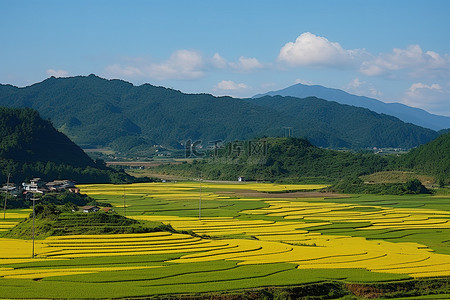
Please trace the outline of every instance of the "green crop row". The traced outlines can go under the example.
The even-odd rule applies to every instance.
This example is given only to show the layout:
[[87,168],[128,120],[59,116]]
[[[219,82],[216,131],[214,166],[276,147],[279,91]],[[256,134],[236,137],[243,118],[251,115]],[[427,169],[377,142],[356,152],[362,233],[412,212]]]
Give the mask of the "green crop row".
[[210,263],[194,263],[179,265],[170,265],[159,268],[124,271],[114,271],[102,273],[103,277],[93,274],[75,275],[45,278],[38,282],[32,280],[0,279],[0,297],[5,298],[18,295],[22,298],[71,298],[76,289],[78,298],[99,298],[140,297],[184,293],[198,293],[236,290],[267,286],[283,286],[334,280],[339,280],[361,282],[369,282],[404,279],[409,277],[402,275],[375,273],[357,269],[349,270],[297,270],[293,264],[252,265],[244,266],[236,266],[236,263],[227,261],[217,261]]

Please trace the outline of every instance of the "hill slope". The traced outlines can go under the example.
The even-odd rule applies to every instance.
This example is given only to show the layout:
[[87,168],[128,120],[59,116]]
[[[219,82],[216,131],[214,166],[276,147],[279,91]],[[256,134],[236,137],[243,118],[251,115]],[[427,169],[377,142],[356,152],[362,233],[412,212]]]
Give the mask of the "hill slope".
[[[68,78],[51,78],[25,88],[18,88],[7,85],[0,85],[0,105],[15,107],[31,107],[39,111],[44,118],[50,118],[55,126],[79,145],[100,146],[129,145],[128,150],[133,147],[151,147],[154,143],[180,148],[187,139],[209,141],[221,140],[228,141],[265,136],[283,136],[283,127],[293,127],[295,136],[305,136],[318,146],[358,148],[365,147],[413,147],[432,140],[437,136],[436,132],[422,128],[391,118],[389,128],[378,129],[379,125],[385,123],[386,117],[358,108],[353,108],[315,99],[309,99],[312,108],[316,101],[323,109],[307,109],[303,113],[295,114],[288,110],[269,105],[262,105],[262,101],[249,101],[227,97],[216,97],[206,94],[185,94],[178,91],[146,84],[138,86],[119,80],[105,80],[94,75]],[[366,119],[360,118],[360,123],[353,122],[346,125],[360,128],[349,135],[341,128],[334,127],[338,122],[324,123],[323,119],[337,114],[354,116],[360,114],[371,117]],[[347,123],[350,118],[340,118],[341,122]]]
[[301,98],[274,96],[275,97],[266,96],[261,98],[247,100],[252,103],[274,109],[283,114],[293,117],[302,124],[299,129],[300,136],[307,136],[310,141],[316,145],[324,145],[326,138],[331,147],[363,148],[368,146],[409,148],[414,147],[414,141],[420,144],[425,143],[429,141],[438,135],[431,130],[427,129],[411,124],[404,123],[394,117],[382,114],[378,114],[367,109],[346,105],[339,104],[314,97]]
[[162,165],[151,169],[157,173],[163,173],[179,175],[187,177],[197,177],[201,172],[204,178],[219,180],[236,180],[240,175],[249,180],[266,180],[273,181],[277,180],[297,182],[319,181],[334,182],[346,177],[355,177],[381,171],[387,169],[390,163],[390,158],[370,153],[366,154],[347,151],[339,151],[319,148],[311,144],[308,140],[300,138],[268,138],[263,140],[267,143],[267,150],[265,154],[253,155],[244,149],[249,146],[248,141],[242,143],[244,150],[240,154],[233,150],[233,143],[228,144],[225,148],[220,150],[217,156],[189,164],[180,164]]
[[12,109],[0,107],[0,157],[3,159],[9,159],[26,163],[40,161],[46,162],[63,163],[78,167],[95,166],[94,162],[75,144],[63,134],[54,129],[50,122],[40,118],[38,112],[31,109]]
[[406,155],[401,158],[402,164],[407,168],[432,174],[437,175],[442,182],[448,184],[450,181],[450,131],[449,133],[443,134],[436,139],[426,144],[412,150]]
[[40,118],[39,113],[29,108],[17,109],[0,107],[0,181],[5,183],[8,172],[12,174],[12,180],[18,183],[32,177],[41,177],[45,180],[64,179],[71,179],[81,182],[111,182],[112,176],[118,179],[125,176],[94,162],[75,144],[63,134],[57,131],[50,122]]
[[421,109],[410,107],[406,105],[398,103],[385,103],[375,99],[362,96],[353,95],[338,89],[327,88],[319,85],[312,85],[312,86],[300,84],[297,84],[278,91],[272,91],[262,95],[257,95],[253,98],[258,98],[266,95],[273,96],[277,95],[284,96],[289,96],[303,98],[313,96],[331,101],[335,101],[342,104],[346,104],[369,109],[375,112],[394,116],[405,122],[415,124],[427,128],[438,130],[450,128],[450,117],[442,116],[431,114]]

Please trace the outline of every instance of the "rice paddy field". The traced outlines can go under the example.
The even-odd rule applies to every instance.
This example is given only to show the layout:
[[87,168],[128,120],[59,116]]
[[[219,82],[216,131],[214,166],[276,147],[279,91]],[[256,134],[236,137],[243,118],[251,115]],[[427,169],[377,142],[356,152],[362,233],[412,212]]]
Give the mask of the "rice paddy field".
[[[80,190],[99,201],[112,203],[115,211],[137,220],[162,222],[171,225],[178,233],[158,232],[135,234],[54,236],[35,242],[35,258],[31,258],[32,240],[0,238],[0,298],[97,298],[152,297],[171,294],[187,294],[237,290],[273,286],[285,286],[334,281],[349,283],[364,283],[402,281],[417,278],[446,278],[450,276],[450,200],[448,196],[384,196],[378,195],[348,196],[304,191],[321,189],[324,185],[284,185],[260,183],[180,182],[163,182],[125,185],[82,185]],[[29,215],[30,210],[10,210],[0,222],[0,230],[7,230]]]

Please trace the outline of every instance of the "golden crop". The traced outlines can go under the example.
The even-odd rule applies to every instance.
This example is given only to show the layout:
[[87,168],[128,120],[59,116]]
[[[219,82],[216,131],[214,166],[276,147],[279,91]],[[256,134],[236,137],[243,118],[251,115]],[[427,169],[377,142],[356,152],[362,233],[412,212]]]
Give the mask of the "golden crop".
[[[229,217],[205,218],[153,215],[130,216],[135,219],[161,222],[170,225],[177,230],[190,230],[199,235],[207,235],[221,239],[203,239],[185,234],[162,232],[139,234],[83,235],[52,237],[35,242],[37,258],[47,259],[62,259],[82,257],[188,253],[180,258],[169,261],[173,263],[186,263],[225,260],[233,260],[243,264],[294,263],[301,269],[330,269],[363,268],[375,272],[407,274],[414,277],[441,276],[450,276],[450,255],[437,254],[427,247],[417,243],[394,243],[381,240],[368,240],[362,237],[328,235],[307,231],[317,226],[329,225],[333,222],[367,222],[368,226],[354,230],[393,229],[450,228],[450,212],[430,209],[411,209],[329,202],[325,199],[267,199],[255,197],[236,199],[234,190],[250,190],[268,192],[277,192],[323,188],[323,185],[289,185],[254,183],[218,183],[202,182],[202,200],[209,201],[264,201],[269,207],[258,209],[246,210],[239,213],[256,216],[283,217],[284,221],[245,220]],[[125,206],[132,208],[141,201],[145,202],[151,197],[153,201],[174,204],[171,200],[198,201],[200,182],[182,182],[178,183],[147,183],[128,185],[80,185],[82,192],[92,195],[117,196],[136,197]],[[16,269],[9,267],[0,269],[0,276],[7,278],[35,278],[128,269],[126,267],[82,268]],[[31,241],[2,238],[0,242],[0,263],[11,264],[30,261],[31,251]],[[8,218],[28,218],[28,213],[9,213]],[[0,229],[12,226],[10,222],[1,222]],[[230,236],[246,236],[248,239],[230,239]],[[117,201],[116,208],[124,204]]]

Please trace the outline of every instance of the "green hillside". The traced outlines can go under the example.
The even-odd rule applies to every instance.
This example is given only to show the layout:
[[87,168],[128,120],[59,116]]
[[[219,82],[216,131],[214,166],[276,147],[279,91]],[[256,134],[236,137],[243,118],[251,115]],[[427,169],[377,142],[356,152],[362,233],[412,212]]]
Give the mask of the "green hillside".
[[[145,233],[159,231],[174,231],[171,227],[158,222],[151,222],[139,221],[125,217],[114,212],[110,213],[101,211],[94,213],[72,212],[65,212],[61,211],[62,206],[36,204],[35,233],[35,238],[42,239],[51,236],[74,235],[87,235],[137,233]],[[32,237],[33,223],[33,219],[31,214],[30,218],[23,220],[10,230],[2,234],[2,237],[26,239]]]
[[136,86],[120,80],[107,80],[91,75],[68,78],[51,78],[25,88],[19,88],[8,85],[0,85],[0,105],[15,107],[30,107],[38,110],[44,118],[50,118],[55,126],[79,145],[95,147],[110,146],[122,152],[149,147],[155,144],[178,148],[188,139],[206,142],[218,140],[229,141],[247,139],[264,136],[284,136],[285,127],[292,127],[294,136],[307,138],[315,145],[322,147],[342,148],[391,147],[411,148],[430,141],[437,136],[436,132],[413,125],[404,123],[395,118],[377,114],[365,109],[335,103],[315,98],[299,99],[293,98],[267,97],[253,100],[237,99],[229,97],[217,97],[207,94],[187,94],[162,87],[157,87],[147,84]]
[[12,180],[17,183],[35,177],[40,177],[44,180],[65,179],[71,179],[80,182],[106,182],[131,180],[130,177],[105,167],[103,164],[92,161],[79,147],[63,134],[57,131],[50,122],[42,119],[37,111],[28,108],[16,109],[0,107],[0,182],[6,182],[7,173],[12,174]]
[[[388,155],[384,156],[371,153],[362,153],[346,151],[339,151],[319,148],[311,144],[308,140],[299,138],[270,138],[259,140],[233,142],[220,149],[217,154],[210,153],[211,157],[190,163],[161,165],[151,169],[153,173],[176,175],[184,177],[195,178],[201,176],[205,179],[224,180],[237,180],[239,176],[251,181],[276,181],[286,183],[316,183],[320,182],[335,184],[331,190],[347,193],[403,194],[430,193],[418,178],[439,179],[443,185],[449,184],[449,154],[448,135],[441,137],[430,143],[413,150],[408,154],[403,156]],[[399,171],[410,171],[408,179],[389,182],[373,182],[365,183],[361,176],[377,173],[403,173]],[[251,152],[255,149],[259,149],[257,154]],[[237,144],[240,151],[235,151]],[[264,145],[254,147],[259,143]]]
[[256,155],[248,152],[248,141],[242,142],[243,150],[239,153],[233,150],[233,145],[238,142],[229,143],[225,148],[221,149],[217,156],[195,162],[191,164],[165,165],[151,169],[157,172],[165,172],[178,175],[198,177],[202,173],[203,178],[227,180],[236,180],[240,175],[249,180],[262,180],[292,182],[333,182],[346,177],[355,177],[384,170],[391,164],[390,158],[373,154],[357,153],[324,149],[312,145],[308,140],[300,138],[265,138],[267,150]]
[[445,183],[448,184],[450,180],[450,132],[443,134],[434,140],[426,144],[413,149],[406,155],[401,158],[400,162],[402,166],[409,169],[435,175],[440,179],[441,183]]

